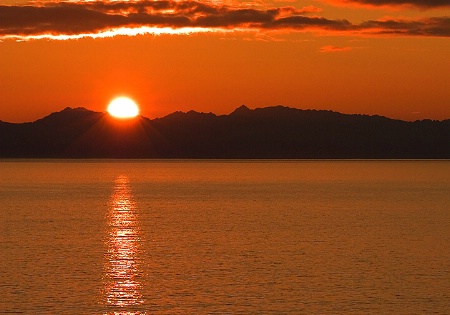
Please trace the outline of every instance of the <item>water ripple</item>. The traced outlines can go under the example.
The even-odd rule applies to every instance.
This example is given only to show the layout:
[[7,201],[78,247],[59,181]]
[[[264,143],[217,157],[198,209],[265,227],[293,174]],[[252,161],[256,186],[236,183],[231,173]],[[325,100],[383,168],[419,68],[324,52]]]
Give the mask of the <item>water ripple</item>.
[[106,241],[108,250],[105,256],[105,270],[104,279],[105,301],[106,305],[110,310],[109,315],[137,315],[146,313],[135,309],[144,304],[144,299],[142,293],[142,284],[140,280],[142,276],[141,263],[139,255],[141,251],[140,246],[141,238],[137,211],[127,177],[122,175],[116,179],[111,205],[108,215],[108,236]]

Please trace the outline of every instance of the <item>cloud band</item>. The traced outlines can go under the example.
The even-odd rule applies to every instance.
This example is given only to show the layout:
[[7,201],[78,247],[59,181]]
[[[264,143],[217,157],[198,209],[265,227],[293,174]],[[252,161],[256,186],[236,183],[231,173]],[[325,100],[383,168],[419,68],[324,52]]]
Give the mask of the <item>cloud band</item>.
[[[312,6],[301,9],[297,9],[293,7],[286,7],[267,9],[259,9],[236,6],[219,5],[189,0],[174,1],[160,0],[150,1],[146,0],[137,2],[54,2],[37,5],[11,6],[0,6],[0,39],[12,38],[19,39],[26,39],[40,36],[50,38],[58,36],[65,36],[69,38],[79,36],[91,36],[107,33],[114,35],[116,30],[126,28],[131,30],[148,29],[144,33],[160,29],[202,31],[231,31],[235,30],[260,31],[286,31],[297,32],[301,31],[322,32],[338,32],[350,35],[391,35],[414,36],[429,36],[450,37],[450,17],[440,17],[412,20],[378,20],[368,21],[358,24],[353,24],[347,20],[335,20],[313,15],[321,10]],[[117,34],[128,34],[125,32],[117,32]]]

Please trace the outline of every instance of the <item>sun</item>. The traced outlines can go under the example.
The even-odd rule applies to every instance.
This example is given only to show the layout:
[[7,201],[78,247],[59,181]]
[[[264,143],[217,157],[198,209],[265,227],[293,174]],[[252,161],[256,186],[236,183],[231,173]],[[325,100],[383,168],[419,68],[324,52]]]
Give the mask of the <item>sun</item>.
[[107,110],[110,115],[114,117],[123,119],[136,117],[139,113],[139,108],[137,104],[131,99],[127,97],[118,97],[114,99],[109,103]]

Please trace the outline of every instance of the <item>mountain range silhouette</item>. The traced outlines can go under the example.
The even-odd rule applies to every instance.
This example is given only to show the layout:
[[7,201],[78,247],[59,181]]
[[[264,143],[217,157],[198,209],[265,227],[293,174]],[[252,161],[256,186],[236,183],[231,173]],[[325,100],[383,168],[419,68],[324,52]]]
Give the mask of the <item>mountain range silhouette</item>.
[[258,159],[450,159],[450,120],[439,121],[423,120],[412,122],[391,119],[381,116],[351,115],[321,110],[303,110],[279,106],[251,109],[243,105],[228,115],[216,115],[212,113],[186,112],[176,112],[162,118],[150,119],[141,116],[127,120],[114,119],[107,113],[90,111],[84,108],[67,108],[33,122],[23,123],[9,123],[0,121],[0,158],[139,158]]

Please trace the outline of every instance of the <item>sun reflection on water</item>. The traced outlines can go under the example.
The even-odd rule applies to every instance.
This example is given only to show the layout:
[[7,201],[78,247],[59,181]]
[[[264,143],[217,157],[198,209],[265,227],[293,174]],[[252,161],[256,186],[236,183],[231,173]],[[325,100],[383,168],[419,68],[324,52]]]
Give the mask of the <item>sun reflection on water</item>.
[[130,315],[147,314],[141,308],[144,303],[144,299],[142,295],[142,280],[143,273],[140,267],[140,247],[141,239],[139,225],[138,215],[127,176],[121,175],[115,181],[114,191],[112,195],[112,201],[108,215],[108,223],[107,250],[105,262],[105,294],[106,304],[109,310],[108,315]]

